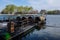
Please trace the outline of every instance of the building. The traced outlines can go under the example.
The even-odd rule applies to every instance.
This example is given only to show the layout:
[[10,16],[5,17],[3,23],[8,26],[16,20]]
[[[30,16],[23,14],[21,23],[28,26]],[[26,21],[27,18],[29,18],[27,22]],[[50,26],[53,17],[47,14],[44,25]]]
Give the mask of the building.
[[46,14],[48,12],[46,10],[42,10],[41,9],[40,14]]

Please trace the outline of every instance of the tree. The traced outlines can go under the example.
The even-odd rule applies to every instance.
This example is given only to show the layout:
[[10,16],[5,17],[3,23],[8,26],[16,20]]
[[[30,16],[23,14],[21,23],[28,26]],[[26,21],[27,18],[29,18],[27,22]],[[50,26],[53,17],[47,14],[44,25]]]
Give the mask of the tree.
[[17,6],[17,11],[20,12],[25,12],[23,11],[27,12],[33,9],[32,7],[27,7],[29,6],[23,7],[24,6],[19,6],[18,8]]
[[25,8],[24,6],[25,11],[27,12],[33,9],[34,8],[26,6]]
[[16,8],[16,6],[14,5],[7,5],[6,8],[1,12],[7,13],[11,13],[12,14]]
[[18,7],[14,5],[7,5],[5,9],[2,10],[2,13],[11,14],[16,11],[15,10],[18,12],[22,12],[20,13],[24,12],[22,13],[27,12],[28,12],[34,8],[26,6],[24,7],[25,6],[20,6]]
[[24,10],[23,6],[19,6],[18,8],[17,6],[17,12],[22,12]]

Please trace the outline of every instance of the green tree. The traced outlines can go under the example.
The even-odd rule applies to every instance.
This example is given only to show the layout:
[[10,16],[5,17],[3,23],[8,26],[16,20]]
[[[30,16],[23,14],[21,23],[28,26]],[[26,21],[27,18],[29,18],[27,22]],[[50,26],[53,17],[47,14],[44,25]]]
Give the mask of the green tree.
[[1,12],[7,13],[11,13],[12,14],[16,8],[16,6],[14,5],[7,5],[6,8]]
[[30,7],[26,6],[25,8],[24,6],[24,10],[28,12],[29,11],[33,9],[34,8]]
[[20,13],[24,12],[28,12],[33,9],[32,7],[24,6],[18,6],[20,7],[13,5],[7,5],[5,9],[3,9],[2,13],[11,14],[16,11],[18,12],[22,12]]
[[19,6],[18,8],[17,6],[17,12],[21,12],[25,9],[24,8],[23,6]]
[[33,9],[32,7],[27,7],[29,6],[23,7],[24,6],[20,6],[18,7],[17,8],[18,13],[19,12],[23,12],[23,11],[27,12]]

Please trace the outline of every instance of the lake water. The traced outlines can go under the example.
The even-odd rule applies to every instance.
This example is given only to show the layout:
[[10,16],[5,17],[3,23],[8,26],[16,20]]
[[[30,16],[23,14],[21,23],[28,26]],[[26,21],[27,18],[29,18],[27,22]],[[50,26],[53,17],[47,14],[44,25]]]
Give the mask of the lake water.
[[16,40],[60,40],[60,15],[47,15],[46,17],[47,21],[46,19],[46,24],[44,24],[49,26],[44,26],[36,28],[32,31],[26,35],[20,38],[20,37]]

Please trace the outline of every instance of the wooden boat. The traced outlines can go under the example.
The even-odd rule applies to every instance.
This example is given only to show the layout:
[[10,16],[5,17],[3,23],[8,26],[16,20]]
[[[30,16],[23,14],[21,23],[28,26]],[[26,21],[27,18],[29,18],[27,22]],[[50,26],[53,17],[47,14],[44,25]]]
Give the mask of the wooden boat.
[[[1,18],[4,20],[0,20],[1,21],[3,22],[0,22],[0,27],[1,25],[0,29],[0,33],[3,34],[0,36],[6,35],[3,33],[9,33],[11,37],[7,39],[11,39],[19,35],[20,34],[24,33],[25,32],[33,27],[34,27],[35,22],[36,20],[34,19],[38,17],[40,17],[40,16],[36,14],[36,15],[31,14],[33,15],[28,14],[21,16],[20,14],[20,16],[16,15],[12,15],[8,14],[10,15],[0,15],[1,16],[5,16]],[[41,19],[36,21],[39,21],[37,23],[40,21],[40,22],[43,21]],[[15,20],[16,18],[17,16],[17,20]],[[34,25],[30,25],[31,23]],[[43,20],[44,22],[45,20],[46,19]],[[27,23],[28,25],[26,25]],[[21,20],[20,18],[21,17]],[[24,19],[24,17],[25,17],[25,18]],[[44,16],[44,18],[45,18],[45,17]],[[7,18],[7,19],[6,20],[6,18]],[[38,19],[39,19],[40,18],[38,18]],[[30,24],[29,24],[29,23],[30,23]]]

